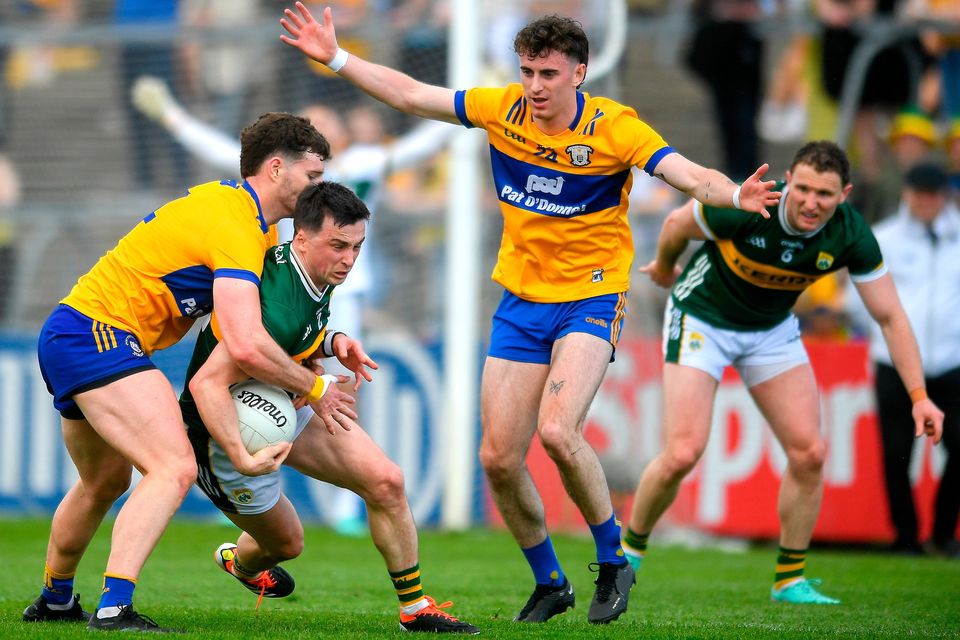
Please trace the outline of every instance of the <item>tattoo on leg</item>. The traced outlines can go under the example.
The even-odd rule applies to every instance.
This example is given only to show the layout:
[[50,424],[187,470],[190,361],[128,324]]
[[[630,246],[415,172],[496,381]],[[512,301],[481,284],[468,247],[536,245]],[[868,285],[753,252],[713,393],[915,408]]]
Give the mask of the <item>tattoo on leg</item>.
[[566,381],[562,380],[558,382],[550,381],[549,386],[549,393],[553,395],[559,395],[559,393]]

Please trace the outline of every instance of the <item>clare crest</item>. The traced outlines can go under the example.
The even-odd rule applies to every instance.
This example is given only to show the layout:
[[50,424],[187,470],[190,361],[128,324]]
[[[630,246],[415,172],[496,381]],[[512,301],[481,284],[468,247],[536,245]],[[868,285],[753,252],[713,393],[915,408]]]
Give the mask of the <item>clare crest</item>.
[[575,144],[566,147],[565,152],[570,156],[570,160],[573,165],[580,167],[590,165],[590,156],[594,151],[590,146],[582,144]]

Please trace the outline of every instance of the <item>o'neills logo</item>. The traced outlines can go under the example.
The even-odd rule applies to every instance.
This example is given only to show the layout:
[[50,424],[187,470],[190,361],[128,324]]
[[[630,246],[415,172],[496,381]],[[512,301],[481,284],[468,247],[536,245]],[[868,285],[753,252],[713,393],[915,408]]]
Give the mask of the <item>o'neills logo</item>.
[[247,390],[243,390],[235,397],[239,402],[272,417],[278,427],[284,427],[287,422],[287,418],[277,406],[257,393]]

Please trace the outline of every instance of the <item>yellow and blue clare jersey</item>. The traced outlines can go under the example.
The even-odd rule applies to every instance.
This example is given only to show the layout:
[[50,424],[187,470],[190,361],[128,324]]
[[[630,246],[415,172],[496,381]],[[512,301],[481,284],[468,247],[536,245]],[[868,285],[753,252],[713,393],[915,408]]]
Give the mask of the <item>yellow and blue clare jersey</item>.
[[247,183],[225,180],[192,187],[185,196],[168,203],[145,217],[86,273],[61,302],[102,323],[128,331],[139,338],[143,351],[148,354],[176,343],[189,329],[195,319],[209,313],[213,307],[212,285],[215,277],[243,278],[259,285],[265,250],[276,242],[276,230],[265,223],[257,195]]
[[577,114],[566,130],[553,136],[541,132],[534,121],[519,83],[503,88],[476,88],[455,93],[456,114],[464,126],[485,128],[489,140],[493,176],[504,221],[503,237],[492,278],[518,297],[533,302],[564,302],[627,291],[634,250],[628,219],[628,196],[632,185],[631,166],[637,166],[652,174],[661,159],[673,151],[658,133],[640,119],[633,109],[608,99],[577,92]]

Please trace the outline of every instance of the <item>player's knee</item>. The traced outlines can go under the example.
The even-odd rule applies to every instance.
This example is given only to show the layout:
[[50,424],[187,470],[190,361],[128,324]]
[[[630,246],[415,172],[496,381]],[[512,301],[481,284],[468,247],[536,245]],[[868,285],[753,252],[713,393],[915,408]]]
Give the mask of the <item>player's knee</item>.
[[792,447],[787,450],[788,462],[791,468],[806,474],[819,474],[822,470],[826,457],[826,445],[822,440],[818,440],[806,447]]
[[523,461],[511,453],[486,443],[482,443],[479,452],[479,459],[488,481],[495,485],[512,479]]
[[370,489],[365,499],[371,507],[383,510],[390,510],[398,507],[406,503],[405,484],[402,471],[398,465],[391,463],[378,470],[376,476],[370,484]]
[[128,465],[123,469],[117,470],[102,474],[94,479],[85,479],[86,495],[96,504],[110,506],[128,490],[132,481],[132,469]]
[[540,425],[538,429],[539,436],[544,449],[550,458],[555,461],[562,461],[575,455],[583,446],[589,446],[579,433],[567,425],[556,422],[547,422]]
[[164,481],[174,486],[181,498],[185,496],[197,480],[197,467],[195,461],[192,456],[185,458],[170,460],[161,468],[154,470]]
[[669,480],[673,480],[683,478],[691,472],[701,457],[703,449],[690,443],[686,443],[668,448],[661,456],[662,467],[666,476]]

